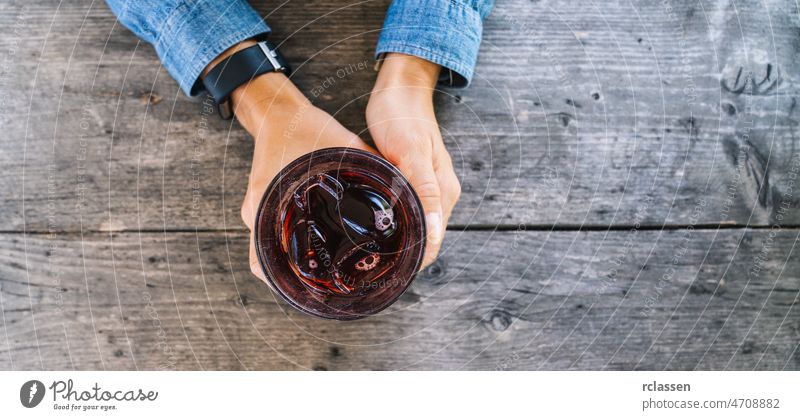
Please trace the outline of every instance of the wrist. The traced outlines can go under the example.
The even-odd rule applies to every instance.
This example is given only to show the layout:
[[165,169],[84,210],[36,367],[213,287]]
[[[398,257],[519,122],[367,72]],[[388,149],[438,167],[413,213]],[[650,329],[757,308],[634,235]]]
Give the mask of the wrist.
[[390,90],[398,88],[409,88],[417,95],[427,98],[432,98],[433,92],[436,85],[441,68],[439,65],[418,57],[410,55],[398,53],[389,53],[383,59],[376,82],[374,92],[385,89]]
[[[256,76],[240,85],[231,92],[228,97],[229,106],[237,118],[248,130],[254,125],[250,122],[260,123],[272,113],[264,111],[274,106],[280,109],[300,105],[308,102],[304,95],[298,90],[283,72],[267,72]],[[222,65],[226,59],[243,50],[256,46],[258,42],[254,39],[248,39],[232,46],[223,52],[208,64],[201,75],[205,78],[213,68]]]
[[261,138],[263,134],[280,126],[302,114],[310,104],[309,100],[303,95],[284,73],[268,73],[259,76],[238,88],[232,93],[231,98],[234,114],[239,123],[257,140]]
[[255,113],[263,114],[264,107],[282,106],[296,107],[310,103],[303,94],[285,74],[272,72],[263,74],[240,86],[230,94],[234,112],[237,117],[242,117]]

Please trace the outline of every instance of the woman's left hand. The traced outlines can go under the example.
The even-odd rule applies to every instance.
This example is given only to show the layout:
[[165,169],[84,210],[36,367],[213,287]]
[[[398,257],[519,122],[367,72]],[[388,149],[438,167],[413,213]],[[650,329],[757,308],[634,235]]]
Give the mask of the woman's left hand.
[[397,167],[410,182],[419,197],[425,212],[426,226],[428,233],[423,268],[433,262],[438,254],[450,214],[460,196],[461,186],[456,176],[450,156],[445,147],[434,112],[433,94],[440,69],[438,65],[414,56],[392,53],[385,57],[366,110],[366,119],[370,133],[380,153]]

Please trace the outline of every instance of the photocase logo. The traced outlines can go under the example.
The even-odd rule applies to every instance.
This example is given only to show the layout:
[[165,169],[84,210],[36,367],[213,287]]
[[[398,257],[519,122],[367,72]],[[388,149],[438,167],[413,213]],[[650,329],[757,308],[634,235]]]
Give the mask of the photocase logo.
[[31,380],[24,383],[20,390],[20,400],[23,406],[27,408],[31,408],[35,407],[43,400],[45,393],[45,387],[43,383],[37,380]]

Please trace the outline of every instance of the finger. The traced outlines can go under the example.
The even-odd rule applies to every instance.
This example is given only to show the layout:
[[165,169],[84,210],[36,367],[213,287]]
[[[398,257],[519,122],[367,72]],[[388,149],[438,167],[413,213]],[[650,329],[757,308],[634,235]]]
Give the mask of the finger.
[[364,150],[376,154],[380,154],[377,150],[364,141],[356,134],[352,132],[340,124],[332,117],[328,116],[328,121],[324,126],[317,139],[315,140],[314,149],[329,147],[349,147]]
[[425,254],[423,260],[423,268],[433,262],[438,254],[444,234],[444,217],[442,207],[442,196],[438,179],[429,159],[417,158],[411,156],[395,163],[399,170],[405,175],[417,194],[423,207],[427,233]]
[[442,204],[444,223],[445,228],[457,201],[460,197],[461,191],[461,186],[456,174],[451,170],[443,169],[439,168],[436,172],[439,183],[442,196]]
[[438,179],[442,196],[442,205],[444,217],[444,226],[446,227],[451,214],[454,207],[460,197],[461,191],[461,184],[456,175],[450,155],[440,142],[440,147],[435,149],[434,153],[433,166]]
[[255,215],[254,214],[255,205],[252,201],[252,193],[248,190],[245,195],[242,205],[241,210],[241,216],[244,223],[249,230],[253,230]]
[[355,134],[352,134],[353,138],[347,143],[347,147],[355,148],[369,152],[374,154],[380,156],[380,152],[368,144]]
[[266,277],[260,264],[257,256],[257,252],[255,247],[254,234],[251,229],[250,238],[249,263],[251,271],[254,275],[266,283]]

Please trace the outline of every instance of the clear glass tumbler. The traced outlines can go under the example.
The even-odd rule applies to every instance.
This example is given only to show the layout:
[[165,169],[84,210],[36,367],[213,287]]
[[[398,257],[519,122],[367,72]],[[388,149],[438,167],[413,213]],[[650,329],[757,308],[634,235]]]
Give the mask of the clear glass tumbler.
[[271,288],[293,306],[303,312],[323,318],[342,320],[351,320],[377,313],[395,302],[411,283],[420,267],[424,252],[426,233],[422,206],[414,190],[398,169],[382,158],[371,153],[351,148],[327,148],[304,155],[287,165],[270,184],[261,201],[256,218],[254,239],[259,261]]

